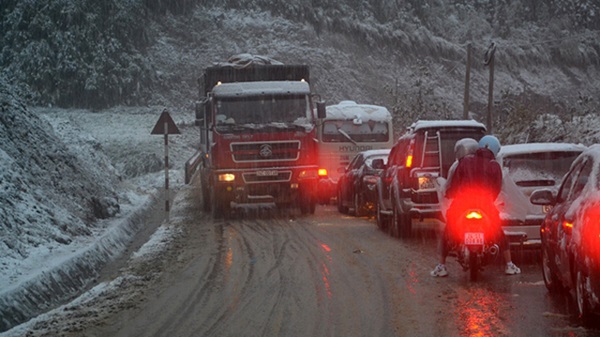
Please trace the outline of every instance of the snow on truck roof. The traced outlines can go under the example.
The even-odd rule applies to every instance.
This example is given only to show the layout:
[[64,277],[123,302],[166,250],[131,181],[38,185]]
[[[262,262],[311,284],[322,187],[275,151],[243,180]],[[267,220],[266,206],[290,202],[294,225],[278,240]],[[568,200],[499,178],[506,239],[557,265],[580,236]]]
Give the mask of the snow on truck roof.
[[500,150],[499,154],[503,156],[518,154],[529,153],[552,152],[563,152],[567,151],[578,152],[583,152],[587,148],[584,144],[564,143],[558,143],[547,142],[543,143],[535,143],[513,144],[503,145]]
[[481,123],[474,120],[419,120],[411,125],[409,129],[416,130],[428,128],[433,128],[456,127],[466,127],[481,128],[486,129],[484,124]]
[[214,87],[213,92],[214,95],[220,97],[232,97],[253,96],[267,94],[300,94],[305,95],[310,94],[310,88],[308,83],[303,81],[259,81],[255,82],[244,82],[224,83]]
[[391,120],[392,116],[388,109],[382,106],[363,104],[358,104],[353,101],[341,101],[339,104],[327,106],[326,109],[326,120],[352,120],[358,118],[364,121],[374,120],[378,121],[385,120]]

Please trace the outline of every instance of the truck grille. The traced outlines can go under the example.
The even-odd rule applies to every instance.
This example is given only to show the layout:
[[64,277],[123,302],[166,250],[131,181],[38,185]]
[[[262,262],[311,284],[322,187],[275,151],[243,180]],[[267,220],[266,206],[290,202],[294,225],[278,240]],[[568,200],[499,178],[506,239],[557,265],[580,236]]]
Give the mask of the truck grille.
[[247,173],[243,173],[243,178],[245,183],[255,183],[276,182],[286,182],[291,180],[292,172],[290,171],[270,171],[260,171]]
[[231,149],[234,162],[268,162],[291,161],[296,161],[299,157],[301,143],[297,140],[295,141],[278,141],[231,143]]

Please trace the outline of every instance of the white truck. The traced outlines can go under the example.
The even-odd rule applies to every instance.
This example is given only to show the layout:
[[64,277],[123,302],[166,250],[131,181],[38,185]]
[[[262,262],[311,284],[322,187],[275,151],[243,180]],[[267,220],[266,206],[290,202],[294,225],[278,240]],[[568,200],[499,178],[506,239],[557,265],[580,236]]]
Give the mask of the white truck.
[[342,101],[338,104],[327,106],[325,118],[319,119],[317,128],[318,146],[319,180],[317,191],[318,199],[321,204],[326,204],[330,202],[331,198],[336,196],[337,190],[337,182],[341,173],[355,156],[362,151],[377,149],[389,149],[394,145],[392,116],[388,109],[382,106],[363,104],[359,104],[353,101]]

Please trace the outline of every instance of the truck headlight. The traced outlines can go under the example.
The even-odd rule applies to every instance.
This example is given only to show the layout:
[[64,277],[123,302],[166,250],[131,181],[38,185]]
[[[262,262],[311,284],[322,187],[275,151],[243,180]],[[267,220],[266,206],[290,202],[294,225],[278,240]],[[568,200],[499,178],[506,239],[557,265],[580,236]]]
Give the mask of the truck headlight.
[[318,173],[316,169],[307,169],[309,170],[304,170],[300,172],[298,178],[301,179],[316,178],[318,177]]
[[224,174],[219,174],[218,177],[218,181],[221,182],[231,182],[235,180],[235,175],[230,173],[226,173]]

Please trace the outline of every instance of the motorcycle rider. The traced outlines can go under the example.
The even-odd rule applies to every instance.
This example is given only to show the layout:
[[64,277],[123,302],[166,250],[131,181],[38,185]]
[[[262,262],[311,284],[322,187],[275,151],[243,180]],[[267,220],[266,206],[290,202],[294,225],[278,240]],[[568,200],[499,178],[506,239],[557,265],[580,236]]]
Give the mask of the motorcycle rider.
[[[445,190],[446,198],[453,199],[446,213],[446,226],[443,232],[440,253],[440,259],[438,264],[430,274],[435,277],[443,277],[449,275],[445,263],[448,252],[452,221],[460,210],[460,206],[456,201],[461,199],[461,193],[469,193],[472,200],[476,200],[479,207],[483,208],[492,219],[492,223],[498,224],[496,231],[496,238],[502,250],[506,264],[505,273],[509,275],[518,274],[522,271],[512,262],[509,243],[500,225],[500,218],[499,213],[494,203],[502,188],[502,169],[495,159],[500,149],[500,143],[496,137],[488,135],[483,137],[478,143],[479,147],[474,154],[469,154],[459,160],[454,171],[450,171]],[[476,197],[472,199],[474,190],[476,190]]]

